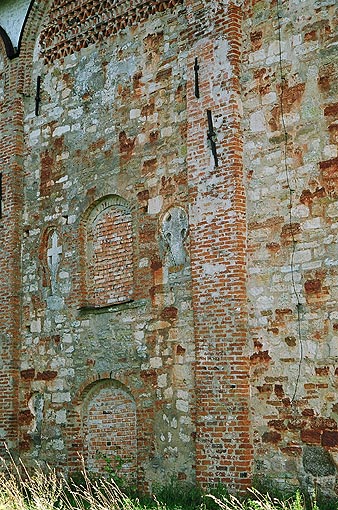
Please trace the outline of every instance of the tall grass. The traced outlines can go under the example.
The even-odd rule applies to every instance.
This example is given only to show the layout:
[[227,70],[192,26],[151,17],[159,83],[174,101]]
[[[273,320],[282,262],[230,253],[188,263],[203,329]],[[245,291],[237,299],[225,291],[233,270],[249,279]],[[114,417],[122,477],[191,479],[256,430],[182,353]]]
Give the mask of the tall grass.
[[[300,493],[285,501],[265,495],[254,489],[250,490],[246,499],[242,500],[232,495],[221,494],[218,498],[214,495],[205,495],[196,489],[196,494],[182,496],[184,492],[176,491],[175,497],[167,491],[159,491],[157,498],[154,496],[146,502],[138,499],[129,497],[121,491],[113,480],[102,479],[92,480],[84,470],[82,483],[78,484],[61,477],[53,470],[45,472],[40,469],[29,472],[21,465],[14,465],[0,472],[0,510],[146,510],[150,509],[159,510],[282,510],[305,510],[305,503]],[[311,510],[321,510],[313,500],[310,507]],[[334,505],[331,510],[338,510],[338,506]],[[171,490],[176,488],[172,485]]]
[[[218,505],[220,510],[305,510],[305,503],[300,493],[297,491],[294,497],[290,498],[286,501],[271,497],[268,493],[264,495],[255,489],[249,489],[251,496],[242,501],[241,501],[236,497],[230,494],[228,499],[222,501],[212,495],[208,496],[213,499]],[[313,510],[320,510],[315,506],[313,506]]]

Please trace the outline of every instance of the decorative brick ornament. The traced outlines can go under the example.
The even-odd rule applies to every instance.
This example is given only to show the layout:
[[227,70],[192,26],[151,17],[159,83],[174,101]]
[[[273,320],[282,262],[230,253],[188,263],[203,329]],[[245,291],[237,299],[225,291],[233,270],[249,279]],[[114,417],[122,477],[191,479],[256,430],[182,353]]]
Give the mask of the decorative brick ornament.
[[79,2],[72,0],[55,0],[52,6],[49,23],[42,33],[40,38],[44,57],[46,62],[51,62],[56,59],[63,58],[92,44],[102,41],[128,27],[135,26],[147,20],[151,15],[182,4],[184,0],[153,0],[149,1],[139,0],[125,0],[121,1],[111,0],[95,0],[87,1],[83,0]]

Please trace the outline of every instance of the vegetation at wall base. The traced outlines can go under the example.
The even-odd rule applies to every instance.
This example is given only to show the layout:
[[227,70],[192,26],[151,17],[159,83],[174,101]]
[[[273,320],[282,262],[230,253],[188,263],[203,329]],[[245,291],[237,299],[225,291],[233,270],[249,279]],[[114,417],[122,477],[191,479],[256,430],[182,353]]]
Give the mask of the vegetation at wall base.
[[308,486],[303,486],[300,490],[296,488],[292,489],[286,485],[283,489],[273,479],[267,478],[260,478],[256,477],[254,480],[254,488],[261,494],[267,496],[273,496],[274,499],[282,501],[290,500],[291,501],[295,499],[297,494],[301,494],[304,510],[334,510],[338,509],[338,497],[329,497],[327,494],[323,494],[319,485],[316,486],[316,489],[310,490]]
[[332,501],[307,498],[298,491],[292,496],[287,499],[266,493],[254,488],[249,490],[246,497],[240,498],[228,493],[225,487],[221,485],[215,488],[207,494],[198,487],[171,480],[167,486],[157,488],[152,496],[137,498],[133,489],[131,497],[122,491],[113,479],[101,478],[92,478],[84,471],[79,479],[67,480],[52,470],[44,471],[38,468],[31,472],[27,471],[23,465],[4,466],[4,470],[0,472],[0,510],[338,510],[338,503]]

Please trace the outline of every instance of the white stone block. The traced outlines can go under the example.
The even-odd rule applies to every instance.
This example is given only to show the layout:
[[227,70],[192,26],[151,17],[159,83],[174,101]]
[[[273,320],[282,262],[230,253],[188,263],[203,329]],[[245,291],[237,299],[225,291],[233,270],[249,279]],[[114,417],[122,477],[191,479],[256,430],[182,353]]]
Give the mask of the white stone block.
[[150,359],[150,364],[151,368],[158,368],[162,367],[162,358],[160,357],[154,357]]
[[189,403],[187,401],[178,399],[176,402],[176,406],[177,410],[181,411],[182,412],[188,413],[189,411]]
[[130,110],[130,120],[139,118],[141,114],[141,110],[139,109],[134,109]]
[[70,131],[70,126],[68,125],[64,125],[66,126],[59,126],[56,128],[55,129],[52,134],[53,137],[57,137],[61,136],[66,133]]
[[153,198],[149,199],[148,204],[148,214],[158,214],[161,210],[163,203],[163,197],[159,195]]
[[264,115],[263,111],[259,111],[252,113],[250,116],[250,128],[252,132],[261,132],[266,131],[266,124]]
[[41,331],[41,319],[31,320],[30,331],[33,333],[40,333]]

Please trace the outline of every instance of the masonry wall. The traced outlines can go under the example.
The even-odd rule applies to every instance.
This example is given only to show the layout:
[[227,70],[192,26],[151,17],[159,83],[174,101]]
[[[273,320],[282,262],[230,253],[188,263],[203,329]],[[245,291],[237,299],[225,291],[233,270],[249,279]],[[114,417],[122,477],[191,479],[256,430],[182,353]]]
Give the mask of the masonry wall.
[[[84,1],[74,9],[73,2],[53,2],[35,47],[31,91],[25,102],[25,198],[22,255],[23,273],[23,339],[20,364],[20,450],[25,459],[37,458],[79,470],[78,452],[83,452],[91,470],[103,470],[106,456],[113,464],[122,458],[121,472],[132,473],[145,488],[154,482],[163,483],[169,471],[182,480],[193,481],[195,462],[192,415],[194,391],[193,372],[194,350],[189,257],[187,172],[185,163],[186,147],[186,59],[185,12],[181,2],[158,2],[140,12],[128,1],[117,9],[109,3],[96,2],[93,8]],[[41,79],[41,99],[37,116],[35,100],[38,75]],[[118,424],[122,420],[127,430],[120,436]],[[121,416],[124,406],[130,420]],[[71,26],[77,32],[76,43]]]
[[[239,66],[241,55],[241,8],[216,2],[212,10],[195,2],[161,1],[146,4],[125,2],[116,7],[114,2],[66,2],[52,1],[35,47],[32,78],[25,105],[25,200],[22,250],[24,335],[21,358],[20,415],[20,450],[27,459],[37,458],[78,469],[78,452],[83,452],[90,468],[98,471],[109,451],[112,460],[124,457],[122,468],[128,474],[128,465],[136,466],[139,483],[165,482],[165,473],[173,473],[178,479],[206,484],[226,483],[239,489],[250,483],[252,455],[250,436],[248,359],[245,352],[246,336],[245,205],[242,171],[242,150],[239,99]],[[107,402],[114,396],[136,411],[134,418],[128,418],[130,434],[115,438],[114,426],[121,418],[117,407],[107,430]],[[208,110],[215,127],[214,135],[208,121]],[[217,143],[217,154],[212,152],[211,139]],[[135,417],[136,438],[131,425]],[[194,76],[194,61],[199,68]]]
[[35,1],[24,29],[19,58],[10,61],[1,45],[0,76],[2,205],[0,259],[1,273],[1,367],[0,434],[27,463],[37,459],[73,470],[79,469],[78,452],[82,453],[90,470],[100,472],[108,461],[145,488],[167,481],[169,473],[184,481],[197,481],[203,485],[225,483],[232,489],[244,489],[256,475],[262,481],[322,488],[328,493],[335,493],[338,437],[336,388],[338,315],[336,310],[337,162],[337,9],[334,1],[260,1],[202,3],[191,0],[158,0],[151,2],[78,1]]
[[337,118],[337,56],[335,43],[337,35],[337,7],[335,2],[272,2],[259,1],[246,3],[243,31],[245,38],[241,80],[242,84],[244,143],[248,216],[248,284],[253,434],[255,454],[255,473],[261,480],[269,477],[284,483],[324,486],[326,491],[335,491],[338,436],[336,387],[337,367],[337,150],[336,126]]
[[[196,474],[198,482],[205,486],[223,483],[231,489],[243,489],[251,483],[252,461],[252,449],[250,433],[249,374],[248,358],[246,350],[247,336],[246,291],[246,208],[243,175],[243,155],[239,80],[242,33],[242,8],[231,2],[214,2],[212,6],[187,1],[187,10],[193,14],[188,18],[191,42],[188,65],[190,79],[188,83],[188,173],[189,181],[191,256],[196,353],[196,425],[197,429],[196,446]],[[196,98],[194,74],[196,62],[199,68],[199,93]],[[213,152],[211,138],[216,143]]]

